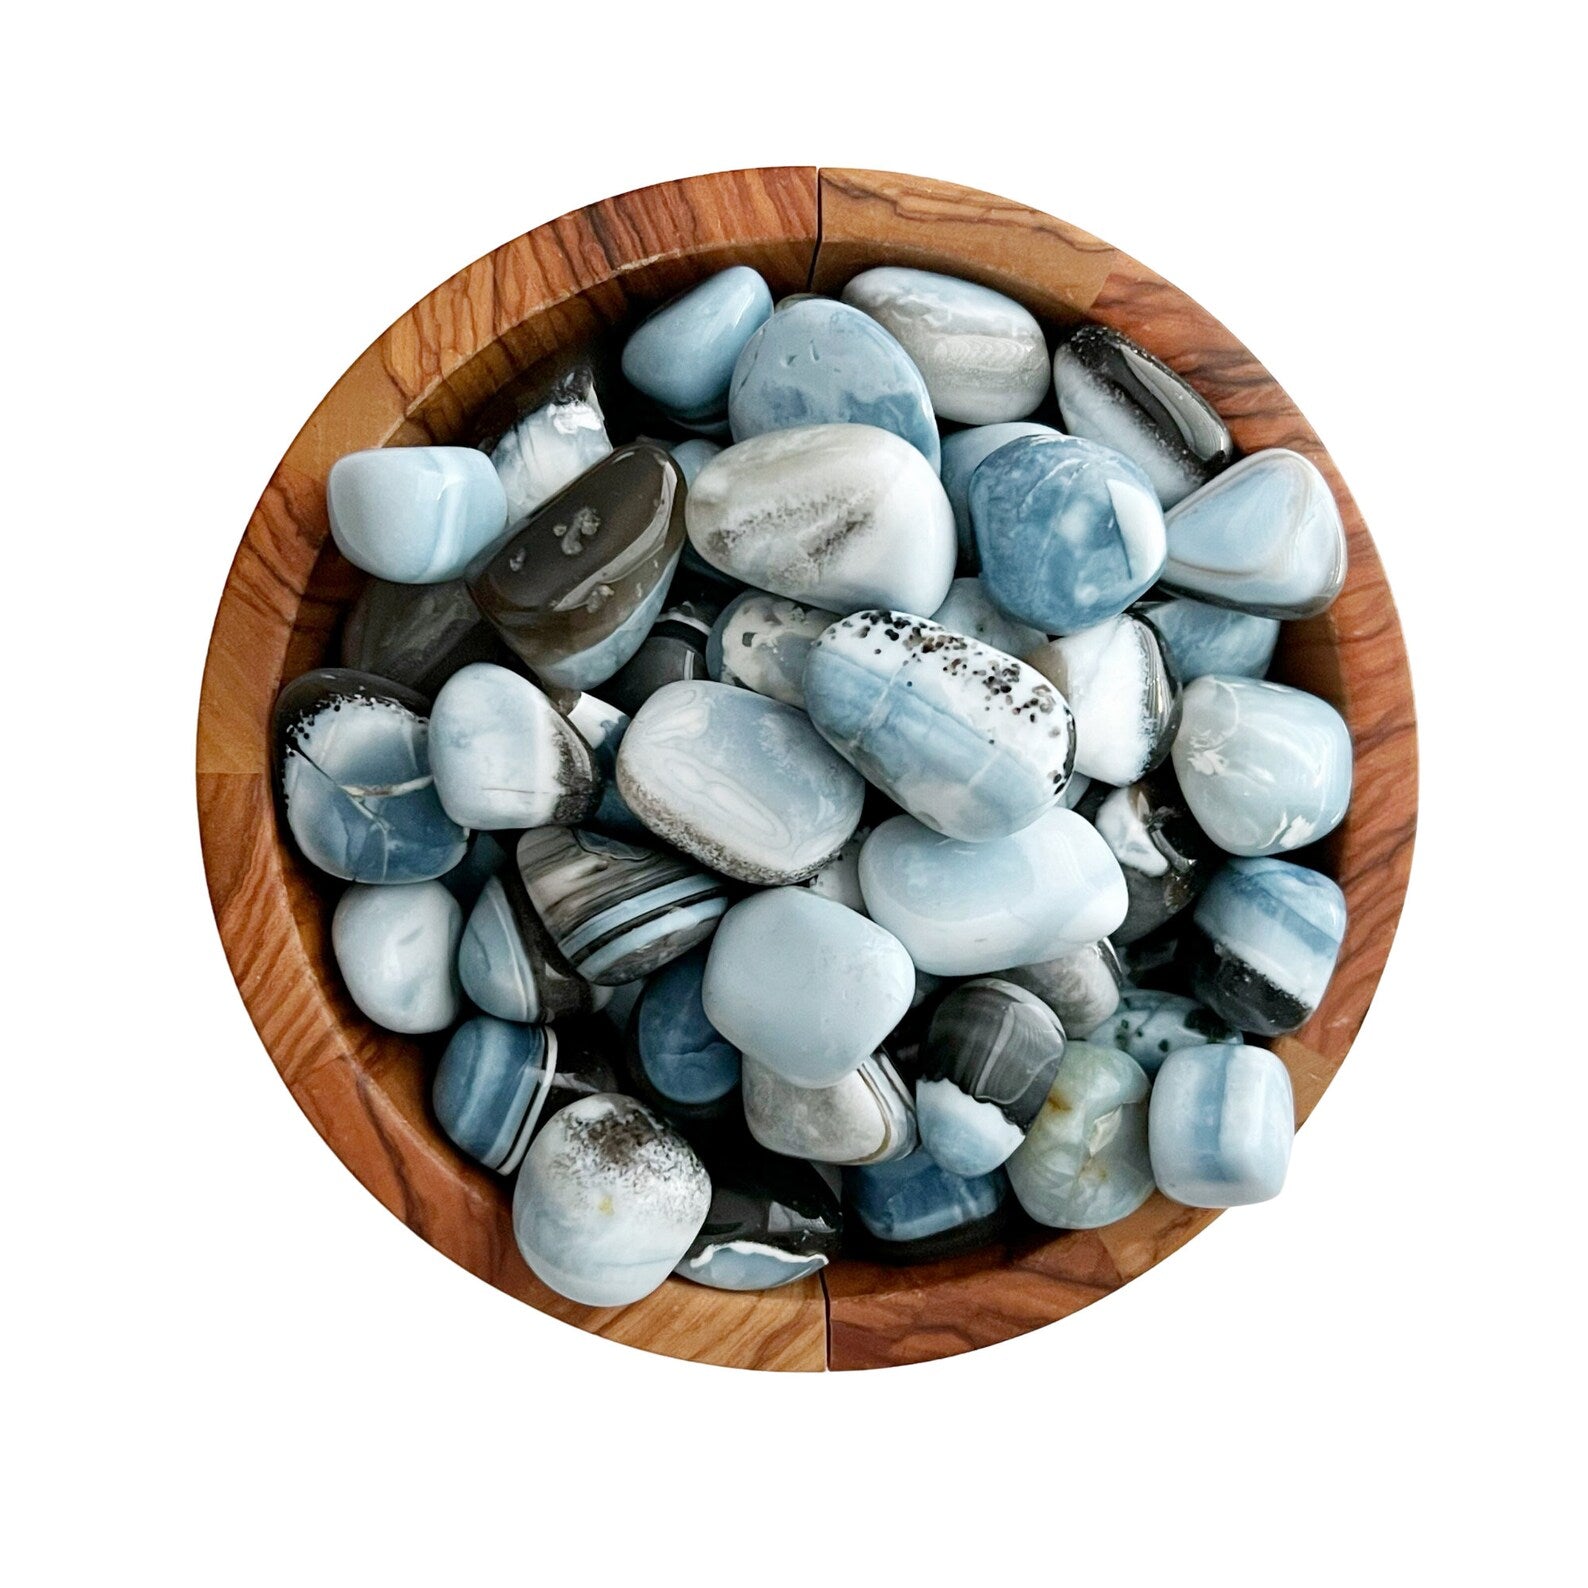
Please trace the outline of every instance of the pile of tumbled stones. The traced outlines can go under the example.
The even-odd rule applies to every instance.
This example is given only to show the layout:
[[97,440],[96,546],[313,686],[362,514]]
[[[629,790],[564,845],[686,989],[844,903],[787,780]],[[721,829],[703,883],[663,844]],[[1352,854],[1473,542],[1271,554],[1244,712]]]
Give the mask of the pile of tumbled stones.
[[386,448],[343,456],[330,472],[327,504],[336,547],[372,579],[346,620],[340,662],[287,684],[275,714],[280,812],[303,857],[346,886],[333,910],[333,954],[356,1008],[391,1032],[447,1034],[430,1090],[437,1123],[461,1152],[514,1184],[513,1227],[526,1263],[553,1290],[591,1306],[632,1303],[674,1274],[719,1289],[765,1289],[813,1274],[841,1250],[890,1261],[938,1258],[1006,1237],[1020,1221],[1085,1230],[1128,1218],[1156,1191],[1195,1208],[1259,1202],[1282,1187],[1295,1123],[1287,1069],[1258,1039],[1297,1030],[1319,1006],[1346,924],[1340,888],[1290,856],[1340,824],[1351,792],[1351,737],[1329,703],[1265,678],[1282,621],[1323,612],[1345,580],[1345,532],[1331,491],[1310,460],[1278,448],[1241,456],[1209,403],[1154,355],[1101,324],[1069,330],[1052,355],[1039,321],[1004,293],[921,269],[869,268],[833,297],[773,298],[755,269],[725,269],[652,313],[610,354],[592,347],[527,371],[481,416],[474,445]]

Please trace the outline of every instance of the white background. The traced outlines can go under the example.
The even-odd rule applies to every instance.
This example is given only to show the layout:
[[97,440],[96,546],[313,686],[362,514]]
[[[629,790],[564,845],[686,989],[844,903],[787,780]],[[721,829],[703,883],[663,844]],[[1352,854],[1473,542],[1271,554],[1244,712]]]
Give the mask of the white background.
[[[1582,249],[1578,51],[1550,8],[1275,6],[705,6],[636,12],[518,5],[44,8],[7,24],[4,452],[6,965],[0,1571],[13,1583],[575,1580],[1287,1583],[1563,1581],[1580,1572],[1583,1038],[1571,999],[1582,980]],[[245,518],[291,435],[353,356],[439,279],[514,234],[603,195],[703,169],[786,162],[866,165],[932,174],[1001,192],[1080,223],[1156,267],[1233,327],[1301,403],[1350,481],[1389,566],[1417,676],[1423,757],[1421,841],[1402,932],[1359,1046],[1300,1138],[1283,1198],[1224,1218],[1177,1258],[1064,1325],[963,1359],[884,1373],[784,1379],[679,1365],[585,1338],[488,1289],[413,1238],[354,1182],[300,1116],[253,1034],[222,957],[203,890],[190,776],[199,672],[216,601]]]

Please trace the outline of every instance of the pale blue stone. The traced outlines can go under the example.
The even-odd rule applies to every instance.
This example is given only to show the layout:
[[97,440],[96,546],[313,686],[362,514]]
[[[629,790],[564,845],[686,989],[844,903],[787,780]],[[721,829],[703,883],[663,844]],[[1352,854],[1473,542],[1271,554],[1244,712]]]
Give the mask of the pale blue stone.
[[940,444],[932,405],[922,375],[899,342],[867,314],[833,299],[817,298],[788,306],[771,317],[747,342],[735,368],[728,400],[733,439],[741,441],[770,431],[830,423],[871,425],[894,433],[918,449],[936,471],[940,458]]
[[707,953],[703,946],[663,967],[648,978],[637,1008],[635,1035],[640,1062],[652,1086],[664,1098],[683,1105],[705,1105],[726,1096],[738,1085],[741,1064],[739,1051],[714,1027],[707,1016],[701,996]]
[[826,1253],[805,1256],[750,1241],[729,1241],[710,1246],[699,1257],[686,1260],[678,1270],[682,1275],[698,1284],[725,1291],[744,1292],[776,1289],[807,1277],[828,1265]]
[[[857,829],[839,852],[803,883],[806,888],[820,896],[834,901],[861,914],[866,913],[859,883],[859,855],[871,828],[863,827]],[[917,1004],[925,995],[921,989],[921,974],[917,972]]]
[[414,883],[374,886],[354,883],[342,895],[333,914],[331,939],[334,958],[355,1004],[374,1023],[395,1032],[415,1035],[442,1030],[455,1019],[459,1001],[456,959],[463,924],[461,907],[439,880]]
[[913,1243],[991,1218],[1003,1204],[1008,1188],[1004,1174],[995,1172],[966,1177],[944,1170],[922,1149],[902,1159],[848,1169],[844,1176],[845,1197],[872,1238],[890,1244]]
[[745,590],[722,610],[712,629],[705,654],[710,678],[725,683],[734,684],[802,709],[805,705],[803,681],[806,663],[813,643],[837,618],[837,614],[823,608],[808,606],[763,591]]
[[723,918],[712,941],[704,975],[703,1000],[706,1017],[732,1044],[796,1087],[831,1087],[853,1073],[909,1011],[915,987],[913,964],[900,941],[870,919],[806,889],[787,887],[758,893],[733,906]]
[[432,1090],[432,1101],[439,1123],[454,1145],[491,1170],[511,1174],[522,1160],[539,1117],[551,1071],[548,1054],[554,1052],[555,1037],[542,1028],[485,1016],[478,1016],[462,1024],[450,1040],[438,1068]]
[[978,569],[979,561],[971,520],[968,494],[972,474],[985,457],[1014,440],[1036,435],[1055,436],[1062,433],[1050,426],[1030,421],[1016,421],[979,426],[956,432],[942,440],[940,476],[954,514],[961,567],[968,572]]
[[1264,678],[1269,668],[1281,628],[1279,620],[1183,598],[1139,602],[1133,611],[1153,624],[1164,641],[1175,674],[1182,686],[1210,673]]
[[1173,1200],[1192,1207],[1224,1208],[1266,1201],[1280,1193],[1286,1176],[1294,1134],[1294,1102],[1290,1079],[1284,1064],[1269,1050],[1247,1046],[1209,1045],[1178,1050],[1166,1059],[1153,1086],[1149,1122],[1152,1171],[1162,1192]]
[[724,449],[720,444],[708,439],[697,437],[681,441],[658,443],[670,452],[678,464],[687,488],[693,485],[695,478],[708,461]]
[[509,906],[502,880],[493,877],[485,886],[468,917],[459,947],[458,970],[462,989],[477,1007],[503,1020],[534,1024],[542,1018],[537,983],[525,944]]
[[918,1127],[924,1148],[934,1161],[956,1176],[986,1175],[1004,1164],[1025,1136],[998,1105],[972,1097],[951,1079],[917,1079],[914,1089]]
[[550,401],[522,416],[497,442],[489,455],[504,488],[509,525],[517,525],[567,485],[612,452],[604,417],[588,368],[581,370],[560,383]]
[[726,410],[728,391],[735,365],[748,339],[772,315],[772,296],[763,278],[751,267],[739,265],[722,270],[652,313],[628,338],[621,355],[624,378],[666,413],[682,421],[699,421],[719,418]]
[[589,693],[581,693],[567,714],[570,723],[590,747],[602,778],[600,802],[586,824],[596,830],[624,837],[644,838],[648,831],[626,804],[615,783],[617,750],[631,720],[628,714]]
[[1163,514],[1149,479],[1137,465],[1096,443],[1066,436],[1032,436],[1011,442],[985,457],[971,477],[969,500],[983,583],[994,604],[1010,618],[1049,633],[1066,634],[1095,625],[1125,609],[1156,581],[1164,565],[1166,546]]
[[1276,683],[1233,676],[1207,675],[1191,683],[1181,695],[1181,720],[1172,749],[1174,769],[1192,816],[1215,844],[1236,856],[1273,855],[1309,844],[1333,831],[1346,814],[1352,788],[1353,756],[1349,727],[1332,705],[1314,695]]
[[1023,660],[1045,643],[1047,637],[1042,631],[1011,621],[994,606],[979,578],[963,577],[954,581],[944,602],[931,616],[932,621],[957,634],[965,636],[1006,654]]
[[1004,653],[926,621],[896,611],[866,610],[845,618],[828,628],[811,651],[804,678],[807,711],[818,732],[873,784],[926,825],[950,836],[978,842],[1006,837],[1055,807],[1074,760],[1075,728],[1062,695],[1036,671]]
[[661,577],[630,615],[600,641],[589,647],[569,654],[553,662],[543,661],[535,663],[536,675],[545,683],[564,689],[585,691],[611,678],[636,652],[654,625],[666,599],[681,553],[682,548],[669,561]]
[[345,558],[364,571],[391,582],[411,584],[441,583],[461,577],[471,562],[504,535],[508,526],[506,493],[495,468],[485,453],[463,447],[388,447],[347,454],[333,464],[327,480],[327,504],[333,539]]
[[1241,1035],[1218,1015],[1192,999],[1170,991],[1127,987],[1120,992],[1116,1011],[1086,1037],[1089,1042],[1116,1047],[1137,1061],[1150,1078],[1155,1075],[1167,1056],[1178,1049],[1215,1043],[1239,1044]]

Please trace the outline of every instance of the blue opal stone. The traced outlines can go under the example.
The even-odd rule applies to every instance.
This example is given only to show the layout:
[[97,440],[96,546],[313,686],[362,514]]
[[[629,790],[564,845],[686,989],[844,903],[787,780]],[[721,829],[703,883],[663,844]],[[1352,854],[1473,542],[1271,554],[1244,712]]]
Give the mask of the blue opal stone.
[[1066,1034],[1088,1035],[1111,1016],[1119,1004],[1123,975],[1119,957],[1108,937],[1053,958],[1002,971],[999,978],[1031,991],[1055,1013]]
[[1275,1035],[1297,1030],[1317,1010],[1334,971],[1346,925],[1345,896],[1331,878],[1290,862],[1265,858],[1231,860],[1214,877],[1198,902],[1193,918],[1201,949],[1192,973],[1196,995],[1232,1025],[1245,1032]]
[[755,894],[730,908],[713,938],[704,976],[704,1009],[710,1021],[729,1041],[794,1086],[816,1088],[834,1085],[859,1067],[910,1008],[915,984],[911,959],[897,939],[866,917],[802,888],[779,888]]
[[646,701],[629,726],[618,753],[616,778],[627,804],[658,837],[722,874],[753,883],[777,884],[806,878],[840,849],[860,823],[865,793],[861,777],[823,740],[805,714],[792,707],[731,685],[696,680],[670,684]]
[[332,535],[339,550],[354,565],[379,578],[405,584],[435,584],[459,578],[475,558],[502,538],[508,526],[507,500],[496,470],[484,453],[465,447],[388,447],[346,454],[333,464],[327,480],[327,503]]
[[558,373],[540,394],[546,398],[514,421],[491,445],[490,457],[507,495],[508,525],[516,525],[571,482],[613,451],[590,365],[581,361]]
[[751,267],[739,265],[722,270],[653,312],[629,337],[622,352],[622,372],[629,382],[671,417],[684,421],[710,420],[726,414],[728,391],[735,365],[748,339],[772,315],[772,296],[763,278]]
[[616,760],[618,747],[631,719],[627,713],[588,693],[581,693],[567,712],[568,721],[591,748],[602,780],[600,801],[587,823],[591,828],[619,837],[645,840],[649,832],[627,805],[616,785]]
[[729,396],[729,414],[735,442],[773,431],[822,424],[872,425],[897,435],[921,452],[936,472],[941,446],[926,382],[902,345],[869,315],[833,299],[815,298],[780,309],[749,338],[735,366]]
[[1149,1078],[1155,1076],[1167,1056],[1180,1049],[1214,1043],[1239,1044],[1240,1034],[1215,1013],[1190,998],[1165,990],[1130,987],[1121,992],[1115,1013],[1088,1033],[1088,1042],[1116,1047],[1139,1063]]
[[712,629],[706,652],[707,671],[714,680],[734,684],[804,710],[804,673],[811,646],[839,615],[825,609],[805,605],[761,591],[745,590],[723,609]]
[[434,783],[429,754],[428,702],[410,690],[375,677],[341,669],[323,669],[300,676],[280,692],[274,714],[276,781],[287,826],[306,859],[329,875],[357,882],[395,884],[429,880],[447,874],[463,859],[470,834],[444,810]]
[[334,958],[355,1004],[368,1019],[388,1030],[409,1035],[444,1030],[456,1017],[459,1002],[456,960],[463,922],[459,903],[439,881],[373,886],[353,883],[342,895],[333,914],[331,938]]
[[685,480],[686,488],[693,486],[695,479],[704,465],[724,449],[721,444],[705,438],[695,437],[683,441],[658,443],[665,446],[677,462]]
[[1273,855],[1309,844],[1333,831],[1345,816],[1352,788],[1353,756],[1349,727],[1331,704],[1303,691],[1267,681],[1207,674],[1182,692],[1180,725],[1172,749],[1174,769],[1190,811],[1207,836],[1222,849],[1239,856]]
[[702,997],[707,951],[704,945],[662,967],[647,979],[632,1018],[630,1032],[637,1060],[647,1082],[663,1101],[695,1110],[721,1101],[738,1087],[741,1063],[739,1051],[719,1032],[706,1015]]
[[746,1125],[755,1139],[769,1151],[822,1163],[852,1165],[889,1161],[906,1156],[917,1147],[918,1135],[910,1091],[881,1049],[834,1085],[817,1088],[795,1085],[749,1055],[743,1058],[742,1085]]
[[971,476],[969,499],[983,582],[992,601],[1008,617],[1051,634],[1066,634],[1095,625],[1125,609],[1159,578],[1166,552],[1163,515],[1148,478],[1133,462],[1092,442],[1068,436],[1034,436],[1010,442],[986,457]]
[[591,1008],[591,987],[560,954],[530,903],[515,866],[509,865],[501,876],[490,878],[469,914],[458,951],[458,975],[464,991],[477,1007],[501,1019],[524,1023],[548,1022]]
[[865,778],[924,824],[949,836],[977,842],[1009,836],[1055,807],[1074,762],[1075,727],[1062,695],[1037,672],[1002,652],[904,612],[869,609],[843,619],[825,631],[811,651],[805,674],[806,708],[816,728]]
[[1179,1049],[1165,1060],[1153,1085],[1149,1128],[1152,1171],[1160,1189],[1171,1199],[1192,1207],[1225,1208],[1266,1201],[1280,1193],[1286,1176],[1294,1133],[1294,1102],[1290,1078],[1282,1061],[1269,1050],[1239,1045],[1209,1045]]
[[931,620],[952,632],[974,640],[1012,657],[1024,659],[1045,643],[1046,637],[1041,631],[1010,621],[994,606],[978,577],[956,578],[943,604],[931,615]]
[[1016,1198],[1034,1221],[1054,1228],[1091,1229],[1118,1222],[1140,1207],[1155,1188],[1148,1148],[1148,1079],[1141,1066],[1119,1049],[1077,1041],[1068,1045],[1036,1122],[1006,1166]]
[[1151,622],[1165,644],[1175,676],[1183,686],[1206,674],[1226,674],[1262,678],[1268,671],[1280,632],[1280,621],[1184,598],[1144,600],[1132,609],[1135,614]]
[[995,1236],[1004,1224],[1008,1184],[1001,1170],[966,1178],[942,1168],[926,1151],[916,1151],[906,1158],[844,1170],[844,1198],[868,1239],[865,1245],[868,1254],[894,1261],[930,1261],[980,1246]]
[[1061,433],[1048,425],[1023,420],[1012,422],[979,426],[956,432],[942,440],[941,447],[940,477],[955,518],[961,570],[971,574],[980,566],[970,514],[969,488],[972,475],[983,459],[1011,441],[1029,436],[1056,436]]

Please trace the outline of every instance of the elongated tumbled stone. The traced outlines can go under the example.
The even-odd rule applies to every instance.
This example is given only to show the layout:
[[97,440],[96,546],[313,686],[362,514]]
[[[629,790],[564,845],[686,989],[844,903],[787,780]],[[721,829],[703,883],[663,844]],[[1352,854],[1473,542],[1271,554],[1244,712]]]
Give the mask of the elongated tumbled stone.
[[1182,694],[1182,716],[1172,749],[1174,769],[1191,811],[1207,836],[1222,849],[1240,856],[1273,855],[1311,843],[1334,830],[1346,814],[1352,786],[1353,756],[1349,727],[1333,706],[1312,694],[1272,682],[1210,674],[1193,682]]
[[1161,577],[1166,590],[1275,619],[1296,619],[1315,615],[1330,606],[1343,587],[1347,564],[1346,534],[1337,503],[1321,473],[1307,458],[1286,449],[1268,449],[1244,458],[1175,507],[1166,518],[1168,554]]
[[1217,1014],[1190,998],[1166,990],[1129,987],[1120,994],[1116,1011],[1088,1034],[1086,1041],[1118,1048],[1135,1059],[1150,1078],[1156,1075],[1164,1060],[1178,1049],[1215,1043],[1238,1044],[1241,1035]]
[[689,538],[705,561],[749,585],[842,614],[870,605],[890,605],[906,611],[927,612],[940,606],[954,575],[955,549],[952,514],[937,477],[912,448],[887,431],[863,424],[825,424],[777,431],[738,443],[711,460],[701,471],[685,505]]
[[830,1087],[857,1069],[910,1008],[915,982],[911,960],[898,939],[866,917],[802,888],[779,888],[756,894],[731,907],[712,940],[703,983],[703,1007],[712,1024],[740,1049],[798,1088]]
[[557,373],[540,395],[545,399],[531,407],[496,439],[489,454],[506,494],[509,525],[517,525],[556,493],[612,452],[591,365],[579,360]]
[[1066,634],[1098,624],[1129,606],[1159,578],[1166,552],[1163,515],[1148,479],[1136,465],[1119,454],[1079,437],[1038,435],[1015,440],[989,454],[970,477],[969,502],[984,586],[993,602],[1008,617],[1051,634]]
[[1148,475],[1166,510],[1225,467],[1235,453],[1231,436],[1215,410],[1183,379],[1158,358],[1109,327],[1086,324],[1056,351],[1053,370],[1055,391],[1066,429],[1126,455]]
[[1114,1048],[1074,1041],[1067,1048],[1034,1125],[1005,1167],[1017,1200],[1031,1218],[1052,1228],[1097,1229],[1124,1218],[1143,1204],[1155,1187],[1148,1147],[1148,1078],[1134,1059]]
[[705,1012],[702,993],[707,951],[704,945],[666,964],[646,979],[627,1025],[627,1055],[642,1091],[642,1099],[663,1113],[681,1118],[711,1117],[722,1111],[738,1087],[741,1062],[738,1049],[713,1025]]
[[1019,420],[1039,405],[1049,386],[1048,349],[1039,323],[1020,303],[990,288],[952,276],[913,268],[886,266],[866,270],[850,280],[842,292],[843,301],[872,316],[898,340],[923,375],[937,417],[974,425]]
[[1280,632],[1280,621],[1184,598],[1144,600],[1131,609],[1133,613],[1150,621],[1165,645],[1174,674],[1182,686],[1209,673],[1230,674],[1259,678],[1267,674]]
[[623,1095],[601,1094],[575,1101],[557,1112],[531,1143],[516,1181],[513,1202],[514,1234],[522,1256],[539,1279],[559,1294],[589,1306],[624,1306],[657,1289],[687,1252],[707,1216],[711,1191],[708,1174],[688,1142],[643,1105]]
[[978,842],[1008,836],[1054,808],[1068,778],[1074,758],[1075,728],[1063,696],[1032,668],[991,647],[900,611],[869,609],[843,619],[825,631],[811,651],[805,674],[806,710],[819,733],[874,785],[929,827],[953,837]]
[[956,432],[943,439],[940,476],[955,518],[961,573],[974,573],[980,566],[971,520],[968,494],[971,477],[982,460],[994,451],[1014,440],[1033,435],[1056,436],[1061,433],[1048,425],[1023,420],[1013,422],[979,426]]
[[1009,656],[1023,659],[1046,642],[1046,637],[1041,631],[1013,622],[1004,616],[990,600],[978,577],[955,578],[942,605],[930,616],[932,621],[955,633],[977,641]]
[[464,991],[476,1006],[495,1017],[521,1023],[544,1023],[591,1009],[591,985],[575,971],[558,949],[531,904],[516,866],[511,863],[502,875],[488,880],[468,916],[458,951],[458,974]]
[[355,1004],[374,1023],[395,1032],[415,1035],[442,1030],[454,1020],[459,1002],[455,962],[463,923],[460,904],[438,880],[381,886],[353,884],[341,895],[333,915],[331,937],[334,958]]
[[818,1088],[797,1086],[748,1055],[744,1058],[742,1080],[746,1123],[755,1139],[768,1150],[821,1163],[845,1165],[881,1162],[907,1156],[919,1142],[910,1094],[888,1057],[879,1050],[835,1085]]
[[836,613],[760,591],[746,590],[724,607],[712,629],[706,652],[707,670],[714,680],[743,687],[804,710],[804,671],[812,644],[838,618]]
[[346,454],[333,464],[327,479],[327,503],[332,535],[339,550],[354,565],[379,578],[409,585],[439,583],[459,578],[475,558],[502,538],[508,523],[506,497],[495,469],[481,452],[461,447],[388,447]]
[[1286,1177],[1294,1132],[1294,1099],[1289,1075],[1279,1057],[1267,1050],[1239,1044],[1182,1048],[1166,1057],[1153,1086],[1149,1125],[1152,1170],[1160,1189],[1171,1199],[1193,1207],[1224,1208],[1266,1201],[1279,1193]]
[[878,427],[901,438],[923,456],[935,474],[941,457],[938,431],[925,380],[901,344],[869,315],[830,298],[813,298],[779,310],[749,338],[737,362],[730,387],[728,410],[735,442],[777,431],[814,425],[845,424]]
[[865,1238],[857,1243],[866,1255],[886,1262],[927,1262],[983,1247],[1000,1233],[1007,1222],[1008,1181],[1001,1170],[966,1178],[944,1168],[923,1148],[902,1159],[844,1170],[844,1194],[852,1214],[851,1229]]
[[1108,937],[1053,958],[1001,971],[999,978],[1031,991],[1054,1012],[1066,1033],[1086,1036],[1110,1017],[1120,1002],[1123,973],[1118,955]]
[[860,858],[860,884],[870,916],[901,939],[917,967],[940,976],[980,975],[1055,957],[1109,935],[1125,916],[1128,892],[1117,861],[1091,825],[1073,812],[1056,808],[1011,837],[976,844],[939,835],[907,815],[884,821],[867,840]]
[[428,585],[405,585],[372,578],[349,612],[343,628],[340,649],[341,666],[401,684],[430,698],[461,667],[480,660],[519,666],[514,655],[480,613],[463,579]]

